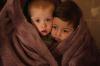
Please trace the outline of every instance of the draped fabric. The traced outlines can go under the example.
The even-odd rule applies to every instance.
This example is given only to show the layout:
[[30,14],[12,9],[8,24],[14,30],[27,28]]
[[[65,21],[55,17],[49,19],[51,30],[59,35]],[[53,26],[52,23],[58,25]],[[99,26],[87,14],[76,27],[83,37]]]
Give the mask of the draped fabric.
[[[95,46],[92,38],[86,26],[85,21],[84,22],[82,18],[80,22],[80,23],[76,30],[67,38],[69,39],[65,39],[62,43],[58,44],[55,48],[50,51],[44,42],[39,35],[38,32],[34,26],[28,22],[27,21],[23,14],[23,13],[18,0],[7,0],[6,3],[0,13],[0,66],[100,66],[100,57]],[[60,62],[57,62],[57,59],[61,57]],[[58,56],[57,58],[54,56]]]

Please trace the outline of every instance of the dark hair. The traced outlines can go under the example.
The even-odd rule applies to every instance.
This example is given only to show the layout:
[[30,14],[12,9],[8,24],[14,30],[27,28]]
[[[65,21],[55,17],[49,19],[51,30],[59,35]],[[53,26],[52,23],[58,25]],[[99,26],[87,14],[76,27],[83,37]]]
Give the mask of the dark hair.
[[57,7],[55,11],[54,16],[59,18],[63,20],[63,21],[67,21],[71,23],[72,25],[73,23],[73,25],[74,30],[79,24],[81,16],[82,18],[82,13],[80,9],[74,1],[68,1],[70,0],[63,2]]
[[[33,1],[34,4],[40,2],[41,1],[42,2],[44,2],[46,3],[42,3],[42,5],[45,4],[47,3],[45,2],[49,2],[50,4],[54,5],[55,8],[57,6],[61,3],[60,0],[29,0],[25,3],[23,10],[25,16],[30,23],[31,21],[30,15],[28,11],[29,6]],[[35,2],[36,3],[34,3],[34,2]],[[39,5],[40,6],[41,4]],[[38,5],[37,5],[37,6],[38,6]]]

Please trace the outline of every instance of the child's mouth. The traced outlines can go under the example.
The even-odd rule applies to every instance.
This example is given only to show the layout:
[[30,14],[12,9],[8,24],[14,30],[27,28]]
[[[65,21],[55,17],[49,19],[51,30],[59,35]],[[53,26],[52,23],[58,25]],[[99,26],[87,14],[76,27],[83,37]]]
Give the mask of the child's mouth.
[[55,39],[59,44],[61,41],[61,40],[56,38]]
[[40,31],[43,33],[47,33],[47,31],[45,30]]

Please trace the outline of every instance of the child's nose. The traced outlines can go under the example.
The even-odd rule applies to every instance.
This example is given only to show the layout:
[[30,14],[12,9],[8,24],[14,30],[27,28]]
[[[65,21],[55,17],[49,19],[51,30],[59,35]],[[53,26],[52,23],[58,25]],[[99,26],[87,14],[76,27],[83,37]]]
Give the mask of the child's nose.
[[55,33],[55,37],[54,35],[55,41],[56,39],[58,43],[59,42],[61,41],[61,32],[60,31],[56,31]]
[[56,36],[57,38],[61,37],[61,31],[60,30],[56,32]]
[[46,23],[43,23],[42,26],[42,28],[46,28],[47,27]]

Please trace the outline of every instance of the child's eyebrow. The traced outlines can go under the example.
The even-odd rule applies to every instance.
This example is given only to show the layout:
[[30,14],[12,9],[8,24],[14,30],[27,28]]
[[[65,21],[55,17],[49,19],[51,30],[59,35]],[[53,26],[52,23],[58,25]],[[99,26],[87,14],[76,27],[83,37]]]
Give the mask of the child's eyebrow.
[[36,18],[37,19],[41,17],[35,17],[31,16],[31,18],[34,18],[32,19]]
[[52,16],[48,16],[47,18],[52,19],[53,17]]
[[73,28],[66,27],[66,28],[63,29],[73,30]]

